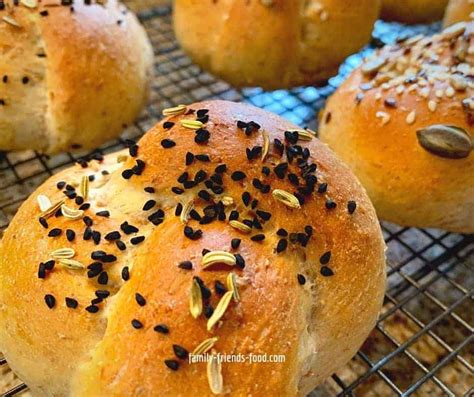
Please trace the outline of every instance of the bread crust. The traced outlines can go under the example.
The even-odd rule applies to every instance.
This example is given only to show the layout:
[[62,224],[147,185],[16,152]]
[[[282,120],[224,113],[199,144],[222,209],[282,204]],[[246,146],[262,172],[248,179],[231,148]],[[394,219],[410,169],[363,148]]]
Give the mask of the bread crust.
[[[39,194],[49,195],[53,202],[62,196],[55,186],[59,180],[72,181],[92,171],[77,166],[51,178],[24,203],[8,228],[0,247],[0,282],[4,287],[0,292],[0,346],[12,367],[34,391],[55,396],[155,396],[159,389],[160,395],[181,396],[196,395],[211,396],[204,363],[190,364],[173,356],[172,343],[191,351],[206,338],[217,335],[216,351],[228,354],[285,354],[284,363],[223,363],[224,395],[241,396],[303,396],[353,356],[372,328],[381,306],[385,284],[384,243],[374,210],[363,189],[349,170],[317,139],[300,143],[311,150],[311,160],[316,162],[319,183],[328,182],[327,194],[315,193],[296,211],[252,187],[252,178],[261,178],[276,188],[292,190],[290,183],[271,174],[262,178],[260,159],[247,160],[245,148],[263,144],[260,131],[254,131],[248,136],[236,125],[238,120],[256,122],[270,135],[270,142],[295,126],[279,117],[251,106],[221,101],[194,103],[189,110],[208,109],[209,144],[197,145],[194,141],[195,132],[179,124],[181,119],[195,119],[195,113],[166,118],[175,123],[170,129],[162,123],[151,129],[139,142],[138,158],[147,164],[141,174],[126,180],[120,175],[136,163],[136,157],[114,166],[110,156],[104,165],[94,165],[98,176],[104,168],[112,172],[102,188],[91,183],[91,209],[87,213],[103,236],[126,220],[139,228],[139,232],[122,238],[127,244],[127,251],[119,251],[114,243],[102,240],[99,246],[79,238],[70,243],[62,236],[50,239],[38,222],[25,222],[38,217],[35,200]],[[271,213],[270,221],[262,223],[263,229],[244,234],[231,227],[227,221],[214,221],[204,226],[191,219],[187,226],[204,231],[200,239],[192,240],[184,236],[182,222],[174,214],[176,204],[196,196],[202,185],[177,196],[170,189],[185,169],[193,176],[201,169],[211,175],[215,167],[224,162],[228,167],[223,176],[224,196],[233,198],[241,219],[248,216],[241,198],[244,189],[260,201],[257,208]],[[117,256],[117,261],[107,265],[110,285],[101,288],[110,289],[113,297],[100,304],[100,313],[91,314],[83,310],[99,285],[79,272],[66,271],[57,267],[42,281],[36,275],[38,263],[45,260],[46,253],[61,246],[70,246],[77,252],[75,259],[89,264],[91,250],[102,250]],[[224,281],[231,270],[238,276],[240,302],[231,302],[220,324],[209,333],[206,329],[206,319],[202,316],[195,320],[189,312],[189,292],[193,277],[198,275],[213,292],[210,301],[215,309],[220,298],[214,290],[214,280]],[[220,266],[204,271],[201,262],[203,248],[242,254],[246,264],[244,269]],[[280,238],[275,233],[280,228],[301,233],[306,225],[312,225],[314,231],[306,247],[290,243],[286,251],[276,254],[275,248]],[[158,226],[151,225],[142,207],[148,199],[154,199],[165,214],[163,223]],[[50,228],[75,228],[79,237],[84,228],[82,220],[68,222],[62,218],[50,219]],[[185,168],[184,161],[187,151],[210,155],[210,163],[197,161]],[[332,252],[328,266],[335,275],[322,277],[320,258],[327,250]],[[64,307],[63,298],[77,293],[80,308],[73,310]],[[44,293],[56,295],[58,305],[51,311],[44,303]],[[281,160],[271,147],[266,164],[271,168]],[[167,359],[177,359],[181,365],[178,371],[172,371],[163,363]],[[247,174],[243,181],[233,182],[230,175],[237,169]],[[119,276],[124,265],[130,266],[130,280],[124,283]],[[128,239],[138,234],[146,237],[143,243],[131,246]],[[169,335],[154,332],[154,327],[159,323],[169,326]],[[345,206],[349,200],[357,201],[357,208],[351,216]],[[146,306],[139,306],[134,298],[137,291],[147,299]],[[182,270],[177,264],[186,260],[193,262],[193,270]],[[328,211],[324,201],[329,197],[337,203],[337,208]],[[164,150],[161,141],[171,138],[177,146]],[[99,209],[111,211],[109,219],[93,215]],[[265,240],[258,242],[250,239],[257,233],[265,233]],[[232,238],[241,238],[240,247],[231,249]],[[135,330],[130,323],[137,318],[144,326]],[[195,207],[200,214],[205,203],[195,200]],[[306,283],[300,286],[297,274],[305,275]],[[144,192],[146,186],[154,186],[155,193]],[[39,249],[30,249],[32,240]]]
[[305,1],[292,1],[276,0],[270,1],[271,5],[264,5],[265,1],[215,1],[177,0],[174,6],[174,26],[177,39],[183,48],[199,66],[238,87],[251,86],[260,86],[266,89],[275,89],[322,83],[337,73],[339,66],[347,56],[357,51],[369,41],[373,25],[378,16],[380,5],[380,0],[345,1],[339,0]]
[[[472,25],[464,33],[449,40],[444,33],[424,38],[382,49],[376,59],[387,57],[389,61],[374,75],[365,75],[359,67],[330,99],[321,117],[320,136],[353,170],[367,190],[380,218],[405,226],[428,227],[440,228],[455,232],[474,233],[474,157],[472,153],[467,158],[455,159],[443,158],[423,149],[417,138],[417,130],[436,124],[454,125],[463,129],[472,139],[473,133],[473,117],[469,105],[474,93],[472,81],[461,72],[473,69],[473,55],[467,55],[462,63],[454,59],[460,48],[473,47]],[[453,76],[467,84],[464,90],[454,88]],[[439,60],[428,63],[434,53]],[[411,74],[417,77],[412,81],[408,80]]]
[[[125,126],[133,122],[146,102],[152,70],[152,49],[145,32],[133,14],[113,0],[102,5],[94,3],[90,5],[80,2],[71,6],[49,6],[46,2],[32,9],[24,6],[10,6],[0,12],[0,17],[9,16],[21,26],[16,27],[3,21],[0,25],[0,35],[5,43],[4,50],[9,56],[2,56],[0,67],[8,71],[8,82],[0,85],[0,98],[4,99],[5,105],[0,107],[1,117],[0,149],[15,150],[33,149],[48,153],[79,148],[94,148],[119,134]],[[21,82],[28,77],[28,83]]]
[[471,0],[450,0],[446,9],[443,21],[443,26],[446,27],[454,24],[459,22],[466,21],[466,22],[474,20],[474,2]]
[[388,21],[393,21],[411,24],[424,23],[429,23],[441,20],[443,16],[449,0],[382,0],[381,18]]

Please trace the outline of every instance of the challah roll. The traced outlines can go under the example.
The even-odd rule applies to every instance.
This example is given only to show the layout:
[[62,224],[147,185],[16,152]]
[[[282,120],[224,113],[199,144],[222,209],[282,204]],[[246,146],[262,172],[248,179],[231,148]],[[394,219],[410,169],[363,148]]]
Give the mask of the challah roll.
[[145,104],[152,67],[152,49],[145,32],[134,16],[114,0],[103,2],[56,0],[41,1],[25,0],[18,3],[8,0],[0,4],[0,150],[14,150],[33,149],[47,153],[80,148],[93,148],[118,135],[126,125],[132,122]]
[[443,23],[445,27],[449,26],[458,22],[466,21],[470,21],[474,20],[474,0],[450,0],[445,13]]
[[[164,110],[168,117],[153,128],[125,154],[107,156],[103,162],[92,161],[86,169],[77,165],[50,178],[23,204],[4,235],[0,249],[0,347],[11,366],[37,395],[87,397],[160,396],[303,396],[354,355],[374,325],[382,303],[385,282],[384,243],[375,212],[365,192],[351,172],[309,131],[300,129],[277,116],[247,105],[220,101],[211,101]],[[219,353],[234,362],[216,362]]]
[[393,21],[411,24],[422,23],[429,23],[441,20],[445,11],[448,1],[449,0],[382,0],[381,18],[388,21]]
[[283,0],[219,1],[178,0],[174,1],[174,27],[177,38],[182,47],[199,66],[236,86],[260,86],[266,89],[276,89],[324,82],[330,77],[336,74],[339,66],[347,56],[357,51],[369,41],[374,23],[378,16],[380,7],[380,0],[363,0],[357,1],[333,0],[287,1]]
[[358,68],[330,99],[321,118],[320,136],[353,170],[367,190],[380,218],[405,226],[434,227],[456,232],[474,233],[474,156],[472,149],[474,114],[474,88],[472,79],[474,67],[474,24],[459,23],[431,37],[417,36],[395,45],[383,48]]

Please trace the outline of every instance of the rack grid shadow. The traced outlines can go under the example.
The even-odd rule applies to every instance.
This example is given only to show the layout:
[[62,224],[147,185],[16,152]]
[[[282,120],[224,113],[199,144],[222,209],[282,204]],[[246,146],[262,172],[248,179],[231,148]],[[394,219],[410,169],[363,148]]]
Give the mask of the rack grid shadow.
[[[387,247],[388,265],[388,282],[384,306],[376,327],[352,361],[313,392],[310,396],[474,396],[473,358],[474,354],[473,324],[474,260],[474,236],[453,234],[441,231],[398,227],[391,224],[381,223]],[[281,115],[299,125],[316,128],[318,111],[323,107],[326,99],[360,61],[376,47],[420,33],[430,33],[439,29],[439,25],[406,27],[401,25],[377,22],[370,45],[359,53],[349,57],[341,67],[339,75],[329,80],[326,86],[267,92],[257,89],[238,90],[202,71],[181,51],[173,35],[170,8],[162,7],[140,14],[154,47],[156,75],[153,82],[150,104],[135,124],[129,127],[121,138],[96,150],[101,153],[110,153],[125,147],[125,138],[136,139],[161,119],[161,109],[181,103],[189,103],[214,98],[247,102]],[[95,153],[68,153],[50,157],[33,152],[0,153],[0,233],[5,230],[18,207],[48,177],[84,157]],[[13,376],[6,361],[0,354],[0,397],[27,395],[27,387]]]

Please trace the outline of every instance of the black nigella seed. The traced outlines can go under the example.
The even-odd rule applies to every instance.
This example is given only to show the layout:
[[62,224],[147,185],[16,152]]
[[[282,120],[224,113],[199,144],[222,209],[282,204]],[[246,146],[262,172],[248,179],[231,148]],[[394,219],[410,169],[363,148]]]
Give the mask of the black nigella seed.
[[270,220],[271,216],[272,215],[268,212],[261,210],[257,210],[256,213],[259,217],[266,221]]
[[304,228],[306,235],[307,233],[308,237],[311,237],[313,233],[313,229],[312,226],[308,225]]
[[24,84],[28,84],[29,80],[29,77],[25,76],[22,78],[22,83]]
[[331,258],[331,251],[327,251],[322,255],[321,256],[319,260],[320,262],[320,264],[324,265],[328,264]]
[[70,229],[67,229],[66,232],[66,236],[68,241],[71,242],[75,239],[75,235],[76,235],[74,231]]
[[138,145],[134,144],[129,147],[129,153],[131,157],[136,157],[138,153]]
[[128,235],[131,234],[136,233],[140,230],[134,226],[129,224],[128,222],[123,222],[120,227],[123,232]]
[[280,239],[277,245],[276,252],[279,253],[284,252],[282,251],[286,250],[288,243],[286,239]]
[[242,200],[245,206],[248,206],[250,202],[251,198],[251,196],[249,192],[244,192],[242,195]]
[[297,277],[298,282],[300,285],[304,285],[306,283],[306,279],[304,275],[300,274],[298,274]]
[[195,158],[200,161],[203,162],[210,162],[210,157],[206,154],[199,154],[195,155]]
[[169,327],[164,324],[159,324],[154,327],[154,331],[163,334],[169,334]]
[[171,148],[177,145],[176,144],[174,141],[173,141],[169,139],[163,139],[161,142],[162,147],[166,149]]
[[177,357],[181,359],[187,359],[189,352],[183,347],[179,345],[175,344],[173,344],[173,350],[176,356]]
[[86,228],[83,235],[83,239],[87,241],[91,239],[92,237],[92,229],[90,227],[86,227]]
[[334,274],[334,273],[329,267],[325,266],[322,266],[320,270],[321,275],[325,277],[333,276]]
[[182,212],[183,208],[183,205],[180,203],[179,202],[176,206],[175,211],[175,216],[180,216]]
[[143,209],[143,211],[147,211],[151,209],[156,205],[156,201],[154,200],[149,200],[144,204]]
[[186,270],[191,270],[193,269],[193,265],[191,261],[183,261],[178,264],[179,269],[180,268]]
[[54,296],[50,294],[46,294],[44,298],[46,304],[49,309],[53,309],[56,303],[56,300]]
[[110,296],[110,292],[106,290],[96,290],[95,293],[96,297],[99,298],[104,299]]
[[57,237],[61,235],[62,234],[62,230],[58,228],[53,228],[55,229],[51,229],[48,234],[48,237]]
[[196,135],[194,139],[196,143],[200,144],[201,143],[205,143],[209,140],[210,136],[210,132],[204,129],[200,129],[196,131]]
[[121,236],[120,232],[116,231],[113,231],[108,233],[104,236],[105,240],[109,241],[113,241],[118,240],[122,237]]
[[232,180],[236,181],[240,181],[246,178],[246,174],[244,172],[240,171],[234,171],[231,176]]
[[207,178],[207,173],[203,170],[199,170],[196,174],[194,180],[197,183],[199,183],[203,181]]
[[83,197],[79,196],[78,195],[75,199],[75,203],[78,205],[82,205],[84,202],[84,201]]
[[115,242],[115,243],[118,249],[122,251],[126,250],[126,245],[123,241],[119,240],[118,240],[116,241]]
[[209,109],[199,109],[198,111],[197,109],[196,116],[199,118],[201,118],[207,115],[209,111]]
[[128,281],[130,278],[129,268],[130,267],[126,266],[122,269],[121,276],[124,281]]
[[86,203],[82,204],[79,208],[79,209],[84,211],[89,209],[90,208],[90,204],[89,203]]
[[230,214],[229,215],[229,221],[233,220],[237,220],[239,217],[239,212],[235,210],[232,210]]
[[277,231],[277,235],[281,237],[286,237],[288,236],[288,232],[285,229],[281,228]]
[[90,217],[86,216],[84,218],[83,216],[83,221],[85,225],[90,227],[91,226],[93,225],[93,221]]
[[194,156],[195,157],[193,153],[189,152],[187,152],[185,156],[185,164],[188,166],[192,164],[194,160]]
[[221,174],[227,171],[227,165],[225,164],[222,164],[218,165],[215,169],[215,173],[220,174]]
[[285,178],[285,175],[288,168],[288,163],[281,163],[274,167],[274,171],[278,178],[283,179]]
[[172,192],[178,195],[180,195],[184,193],[184,190],[182,188],[176,187],[172,187]]
[[297,175],[292,173],[289,173],[288,175],[288,179],[292,185],[299,186],[299,179]]
[[173,127],[176,124],[174,123],[169,121],[165,121],[163,124],[163,128],[165,129],[169,129]]
[[99,307],[93,304],[88,306],[84,309],[90,313],[97,313],[99,311]]
[[143,328],[143,324],[138,320],[137,319],[133,319],[131,322],[131,323],[133,327],[133,328],[138,329],[139,329]]
[[137,293],[136,292],[135,297],[136,301],[138,305],[143,306],[147,305],[146,304],[146,300],[141,294]]
[[56,186],[59,190],[61,190],[66,186],[66,182],[64,181],[59,181]]
[[327,183],[321,183],[318,188],[318,193],[325,193],[327,190]]
[[261,171],[265,176],[269,176],[271,171],[269,167],[265,166],[263,166]]
[[247,123],[243,121],[239,121],[241,120],[237,121],[237,126],[239,129],[243,129],[247,128]]
[[227,292],[227,288],[226,287],[221,281],[217,280],[216,279],[214,286],[216,293],[216,294],[220,296],[225,294]]
[[231,246],[233,249],[237,249],[240,245],[241,241],[241,239],[235,238],[231,240]]
[[155,189],[152,187],[145,187],[144,190],[145,192],[150,193],[155,193]]
[[254,241],[259,242],[264,240],[265,239],[265,235],[263,234],[257,234],[253,236],[252,235],[251,240]]
[[179,183],[183,183],[187,181],[189,177],[189,173],[187,172],[183,172],[177,179],[177,180]]
[[99,276],[97,280],[98,283],[102,285],[107,285],[108,281],[108,273],[104,271],[103,271]]
[[42,217],[39,217],[39,222],[43,228],[47,229],[49,227],[48,223],[46,219]]
[[237,268],[238,267],[242,269],[245,268],[245,261],[243,257],[239,254],[235,254]]
[[122,174],[121,174],[123,178],[127,180],[131,178],[133,175],[133,171],[131,169],[127,169],[123,171]]
[[205,318],[209,319],[213,315],[214,311],[214,309],[211,304],[205,304],[203,309],[203,313],[205,317]]
[[130,241],[131,244],[134,245],[135,245],[139,244],[145,240],[145,237],[143,236],[136,236],[138,237],[133,237]]
[[44,265],[46,270],[51,271],[52,271],[55,265],[55,261],[54,260],[50,260],[44,263]]
[[356,202],[351,200],[352,201],[348,201],[347,207],[348,211],[348,213],[352,215],[355,211],[357,206]]
[[174,371],[177,371],[179,368],[179,362],[175,360],[169,359],[168,359],[164,361],[166,366],[170,369]]
[[95,298],[91,300],[91,304],[94,305],[96,305],[102,302],[104,300],[101,298]]
[[38,274],[37,274],[39,279],[45,279],[46,277],[46,270],[44,264],[45,263],[40,263],[38,269]]
[[68,297],[66,297],[65,300],[66,305],[68,308],[75,309],[78,307],[78,301],[75,299]]
[[329,199],[327,199],[325,203],[326,208],[329,209],[335,209],[337,205],[333,200]]

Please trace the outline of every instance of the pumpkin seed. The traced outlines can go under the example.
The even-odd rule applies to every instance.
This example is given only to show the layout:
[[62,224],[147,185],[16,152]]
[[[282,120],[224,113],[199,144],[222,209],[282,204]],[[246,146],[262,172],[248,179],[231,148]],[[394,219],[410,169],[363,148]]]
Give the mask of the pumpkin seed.
[[61,211],[65,218],[72,220],[76,220],[81,218],[85,215],[83,210],[75,209],[69,207],[64,204],[61,207]]
[[186,105],[183,105],[181,104],[175,107],[167,108],[162,110],[162,114],[165,116],[174,116],[179,115],[185,112],[187,109]]
[[221,299],[217,305],[212,315],[209,319],[207,323],[207,331],[211,331],[215,324],[222,318],[226,311],[233,296],[233,291],[227,291]]
[[181,212],[180,219],[183,224],[186,224],[188,221],[190,212],[194,207],[194,200],[192,199],[185,203],[184,205]]
[[60,259],[59,262],[63,267],[68,269],[71,270],[81,270],[85,268],[85,267],[81,262],[71,259],[67,259],[63,258],[65,259]]
[[232,220],[228,222],[232,227],[244,233],[249,233],[251,232],[251,228],[247,225],[239,221],[235,220]]
[[309,131],[311,130],[295,129],[292,130],[288,130],[291,132],[297,132],[298,134],[298,140],[307,141],[308,141],[312,140],[315,136],[316,135]]
[[272,192],[273,197],[277,200],[281,202],[291,208],[295,208],[297,209],[301,208],[300,204],[297,198],[292,194],[287,192],[287,191],[279,189],[274,189]]
[[62,260],[63,259],[70,259],[75,256],[75,252],[74,249],[70,248],[60,248],[51,252],[50,256],[54,259]]
[[204,125],[201,121],[197,120],[193,120],[185,119],[180,121],[181,125],[186,128],[194,130],[198,130],[204,127]]
[[2,17],[3,21],[12,26],[19,28],[21,28],[21,25],[12,17],[7,15]]
[[227,207],[228,206],[232,205],[234,202],[233,198],[229,196],[223,196],[221,202],[222,200],[222,204]]
[[236,275],[233,273],[229,273],[226,280],[228,290],[232,291],[233,293],[234,300],[237,302],[240,300],[240,296],[238,290]]
[[33,9],[37,7],[37,1],[35,0],[21,0],[20,3],[26,7],[29,8]]
[[86,200],[88,199],[89,191],[89,177],[87,176],[83,176],[81,180],[80,189],[80,194],[84,200]]
[[65,201],[65,199],[62,199],[51,206],[46,210],[41,213],[40,216],[44,218],[47,218],[53,215],[57,212],[57,210],[61,208]]
[[270,142],[268,132],[267,132],[263,130],[262,132],[263,144],[263,148],[261,156],[261,159],[263,162],[268,154],[270,146]]
[[417,136],[419,143],[423,148],[431,153],[444,158],[457,159],[464,158],[468,156],[472,150],[472,140],[468,133],[464,129],[454,126],[438,124],[417,130]]

